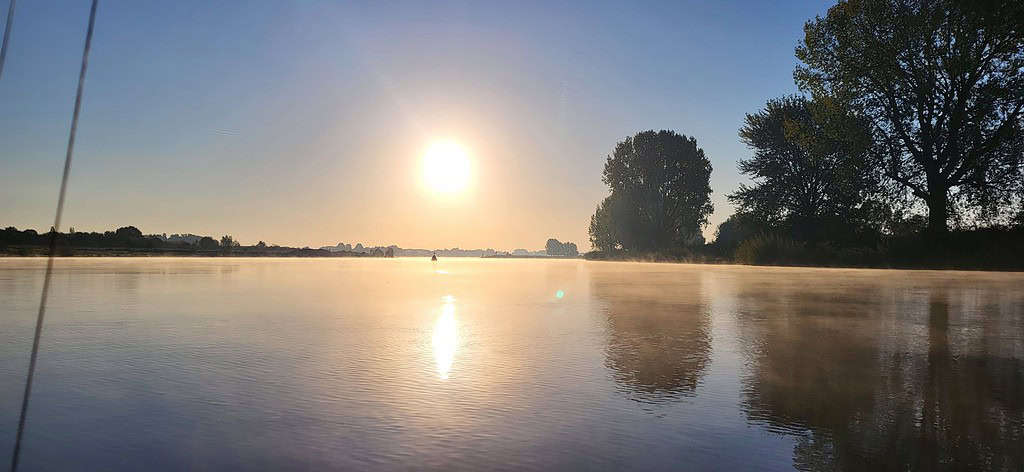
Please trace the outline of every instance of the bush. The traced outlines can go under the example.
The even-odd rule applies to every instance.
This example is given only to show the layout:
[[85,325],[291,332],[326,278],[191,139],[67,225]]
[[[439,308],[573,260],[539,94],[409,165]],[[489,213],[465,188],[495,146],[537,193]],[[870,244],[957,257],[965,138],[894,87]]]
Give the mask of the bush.
[[734,257],[735,261],[743,264],[764,265],[783,265],[803,263],[811,259],[810,255],[805,245],[787,237],[761,233],[744,241],[736,249]]

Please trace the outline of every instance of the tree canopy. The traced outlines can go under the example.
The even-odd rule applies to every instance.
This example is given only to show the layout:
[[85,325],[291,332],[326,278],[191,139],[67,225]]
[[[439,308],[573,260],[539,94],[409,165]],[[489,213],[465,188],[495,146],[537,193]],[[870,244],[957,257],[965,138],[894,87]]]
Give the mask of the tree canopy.
[[805,36],[795,55],[804,64],[796,68],[794,76],[801,89],[849,103],[873,122],[873,134],[884,151],[885,175],[928,206],[930,230],[946,233],[951,213],[957,205],[994,208],[1009,201],[1020,182],[1022,145],[1021,114],[1024,103],[1024,13],[1024,3],[1017,0],[970,1],[962,0],[845,0],[832,7],[825,17],[814,18],[805,25]]
[[578,249],[575,243],[569,242],[563,243],[556,239],[551,238],[546,241],[545,250],[546,254],[550,256],[578,256]]
[[591,219],[590,236],[592,244],[600,250],[654,251],[686,246],[700,239],[700,233],[713,209],[710,199],[710,176],[712,168],[709,160],[694,138],[665,130],[656,132],[652,130],[641,132],[618,143],[604,165],[603,180],[610,188],[612,194],[602,202]]
[[782,230],[800,240],[845,239],[853,235],[852,229],[863,229],[878,225],[878,215],[873,214],[882,206],[875,200],[879,189],[880,176],[871,151],[870,129],[865,119],[848,113],[842,106],[826,98],[811,100],[797,95],[768,101],[764,109],[746,116],[744,126],[738,131],[742,141],[755,151],[753,157],[739,161],[739,170],[754,179],[754,186],[743,185],[728,197],[737,206],[737,213],[748,214],[763,227]]

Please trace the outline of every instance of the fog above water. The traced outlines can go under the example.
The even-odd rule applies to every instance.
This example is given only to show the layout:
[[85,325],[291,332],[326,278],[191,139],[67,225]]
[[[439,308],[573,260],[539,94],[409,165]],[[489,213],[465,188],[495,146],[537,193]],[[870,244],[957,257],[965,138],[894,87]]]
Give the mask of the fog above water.
[[[1024,456],[1024,274],[1001,273],[816,269],[541,260],[417,259],[96,259],[58,259],[21,460],[25,470],[336,469],[504,469],[633,468],[650,470],[707,469],[1022,469]],[[0,258],[0,459],[9,460],[45,260]]]

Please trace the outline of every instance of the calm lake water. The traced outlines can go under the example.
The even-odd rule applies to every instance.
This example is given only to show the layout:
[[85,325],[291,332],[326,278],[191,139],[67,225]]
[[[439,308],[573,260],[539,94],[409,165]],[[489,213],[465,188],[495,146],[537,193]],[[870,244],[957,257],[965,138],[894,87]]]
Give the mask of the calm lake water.
[[[58,259],[23,449],[22,470],[262,470],[391,469],[548,470],[591,469],[690,470],[1024,469],[1024,274],[818,269],[527,260],[426,259]],[[45,260],[0,258],[0,459],[9,462]]]

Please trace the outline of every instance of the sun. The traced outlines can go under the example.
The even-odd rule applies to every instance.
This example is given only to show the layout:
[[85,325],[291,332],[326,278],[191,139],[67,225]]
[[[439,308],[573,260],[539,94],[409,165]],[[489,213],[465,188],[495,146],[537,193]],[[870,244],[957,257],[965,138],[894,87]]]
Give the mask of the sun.
[[462,191],[468,186],[470,178],[470,159],[465,149],[456,142],[449,140],[443,140],[432,143],[424,153],[422,162],[424,185],[435,193],[446,195],[456,194]]

